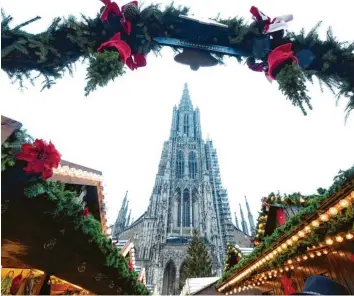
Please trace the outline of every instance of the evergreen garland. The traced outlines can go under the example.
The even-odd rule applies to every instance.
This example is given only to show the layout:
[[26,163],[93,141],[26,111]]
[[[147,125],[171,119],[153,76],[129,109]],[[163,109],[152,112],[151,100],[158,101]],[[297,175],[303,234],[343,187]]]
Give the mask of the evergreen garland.
[[[302,209],[299,213],[290,218],[285,224],[279,227],[269,236],[265,237],[263,243],[256,247],[249,256],[242,258],[238,264],[223,274],[217,285],[219,285],[233,274],[263,254],[268,249],[272,249],[277,243],[280,238],[289,234],[299,227],[300,224],[310,215],[316,213],[324,201],[342,190],[345,185],[352,186],[354,185],[354,166],[345,171],[340,171],[338,175],[334,178],[334,182],[328,190],[320,189],[323,194],[314,195],[311,199],[306,207]],[[325,234],[336,233],[347,230],[354,227],[353,220],[353,204],[344,211],[328,222],[323,224],[312,233],[306,240],[302,240],[297,244],[291,248],[288,248],[286,252],[282,253],[282,256],[278,258],[275,264],[281,265],[286,260],[293,257],[296,250],[299,254],[307,249],[299,248],[294,247],[304,244],[311,246],[323,240]]]
[[[104,265],[111,269],[116,274],[115,281],[121,290],[122,294],[149,295],[149,292],[143,284],[137,281],[138,276],[135,271],[129,271],[128,264],[119,251],[102,232],[101,223],[91,215],[83,217],[83,204],[79,201],[78,192],[69,185],[61,182],[35,177],[28,177],[28,186],[24,189],[24,194],[27,198],[36,199],[40,199],[45,201],[45,209],[44,214],[50,216],[58,223],[66,223],[72,225],[73,229],[81,231],[88,239],[93,244],[92,248],[97,248],[104,255],[105,259]],[[7,169],[11,166],[14,166],[17,161],[16,156],[21,149],[22,144],[27,143],[32,141],[32,139],[25,130],[16,130],[2,146],[2,168]]]
[[[71,74],[73,64],[80,59],[89,59],[90,65],[87,77],[88,83],[85,90],[87,94],[92,91],[98,86],[103,86],[116,77],[125,74],[116,57],[95,53],[101,44],[111,39],[113,35],[119,31],[123,34],[121,39],[128,43],[134,53],[147,54],[152,51],[158,53],[162,46],[153,41],[153,37],[186,38],[186,22],[176,16],[188,14],[188,7],[177,7],[172,4],[162,9],[157,5],[152,4],[143,9],[139,7],[139,16],[132,26],[132,34],[126,35],[123,31],[116,16],[110,16],[108,23],[102,23],[98,15],[92,19],[82,15],[81,21],[71,17],[64,19],[56,18],[47,30],[38,34],[32,34],[22,30],[26,25],[38,19],[37,17],[14,28],[9,27],[13,17],[7,16],[2,12],[2,69],[15,81],[19,81],[21,88],[25,77],[32,82],[37,78],[32,76],[33,71],[44,77],[43,88],[49,88],[68,70]],[[305,114],[305,104],[311,109],[310,98],[307,93],[305,82],[305,78],[312,82],[314,77],[318,78],[322,90],[322,85],[327,85],[338,97],[347,97],[349,101],[346,107],[346,118],[354,108],[354,43],[339,42],[333,35],[330,27],[327,32],[327,37],[324,41],[320,39],[317,32],[320,22],[307,35],[303,29],[297,34],[293,32],[282,38],[275,38],[271,40],[271,49],[290,42],[295,54],[304,49],[310,50],[317,58],[306,68],[302,69],[292,66],[284,67],[278,75],[279,88],[294,105],[300,107]],[[252,26],[247,25],[242,18],[236,17],[225,19],[217,17],[213,19],[228,26],[226,30],[210,32],[210,36],[203,36],[205,43],[230,47],[241,46],[247,46],[248,39],[247,34],[253,30]],[[117,70],[110,68],[105,77],[102,70],[111,57]],[[221,63],[224,55],[218,53],[212,53]],[[243,57],[236,55],[237,60],[242,61]]]

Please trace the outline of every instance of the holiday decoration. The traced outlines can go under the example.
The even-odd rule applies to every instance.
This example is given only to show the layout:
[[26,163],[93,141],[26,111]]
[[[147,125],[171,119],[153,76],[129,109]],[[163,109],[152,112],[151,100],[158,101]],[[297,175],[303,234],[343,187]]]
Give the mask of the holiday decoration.
[[120,56],[122,60],[123,64],[126,64],[126,61],[131,54],[131,50],[129,46],[126,42],[121,40],[121,33],[117,33],[112,37],[111,41],[108,41],[104,43],[98,48],[98,52],[102,52],[104,49],[113,47],[114,48],[116,49]]
[[239,262],[242,257],[242,254],[240,250],[228,243],[227,246],[227,252],[224,266],[224,272],[226,272],[229,270]]
[[281,225],[285,224],[286,220],[285,211],[281,208],[280,208],[276,210],[276,220],[279,225]]
[[[284,224],[278,227],[272,232],[266,235],[257,247],[247,256],[242,258],[239,262],[223,275],[217,286],[219,292],[226,293],[233,291],[243,291],[252,289],[256,286],[260,286],[267,290],[267,279],[270,282],[279,280],[277,277],[285,272],[294,272],[298,274],[297,281],[301,275],[301,269],[318,263],[317,257],[331,255],[331,261],[335,255],[341,263],[346,253],[349,258],[348,247],[352,248],[354,212],[354,166],[345,171],[341,171],[334,179],[333,185],[328,190],[319,189],[316,195],[303,196],[298,193],[292,195],[282,196],[273,193],[262,200],[270,205],[270,210],[266,212],[264,203],[258,222],[257,230],[262,230],[266,221],[270,223],[276,222],[276,209],[290,207],[302,205],[295,214],[288,219]],[[283,278],[283,286],[287,293],[292,293],[291,283],[288,276]],[[315,270],[320,265],[313,265]],[[278,289],[276,294],[280,294]]]
[[12,284],[12,280],[14,276],[14,271],[9,271],[6,275],[4,279],[2,280],[1,285],[1,295],[9,295],[11,286]]
[[[63,20],[56,18],[48,30],[38,34],[31,34],[22,29],[39,18],[32,19],[14,28],[10,27],[11,17],[3,15],[2,26],[2,69],[12,78],[17,78],[22,86],[24,77],[31,79],[31,71],[37,71],[45,78],[44,87],[52,87],[56,79],[62,77],[65,70],[71,71],[72,66],[79,58],[88,58],[89,62],[87,78],[86,95],[124,73],[123,69],[124,63],[133,70],[146,62],[137,60],[153,51],[157,53],[163,45],[171,46],[176,51],[183,50],[182,56],[177,54],[176,60],[188,65],[194,70],[204,66],[213,66],[225,56],[231,56],[240,61],[247,59],[247,64],[250,69],[264,72],[267,78],[276,80],[282,93],[296,106],[300,107],[305,114],[304,102],[311,110],[310,99],[307,93],[306,82],[316,77],[341,96],[348,97],[347,114],[354,109],[353,83],[354,63],[353,44],[337,41],[329,29],[326,40],[321,40],[317,33],[318,25],[306,35],[303,30],[298,34],[287,31],[287,23],[293,19],[292,14],[270,18],[256,7],[252,6],[250,12],[254,19],[253,23],[248,25],[240,18],[236,17],[225,19],[216,18],[206,21],[187,16],[188,8],[170,5],[164,9],[152,4],[141,10],[136,1],[128,3],[119,8],[118,4],[110,0],[101,0],[104,4],[101,16],[93,19],[83,16],[81,21],[70,18]],[[108,54],[104,50],[97,53],[98,47],[108,42],[113,43],[112,37],[120,33],[120,49],[122,53],[122,41],[130,47],[133,63],[127,60],[130,55]],[[104,71],[102,67],[111,66]],[[290,60],[296,63],[290,64]]]
[[293,295],[291,294],[296,293],[296,290],[293,288],[292,283],[293,285],[293,280],[290,278],[284,273],[283,277],[281,281],[284,289],[284,295]]
[[15,295],[16,295],[18,291],[22,281],[22,272],[24,271],[21,271],[21,273],[15,277],[13,278],[10,289],[10,294]]
[[85,207],[82,214],[83,217],[86,217],[91,214],[87,206],[85,206]]
[[53,168],[57,168],[60,162],[60,155],[53,144],[50,142],[48,144],[42,140],[37,140],[32,144],[23,144],[21,152],[17,155],[17,159],[27,161],[27,166],[23,169],[29,174],[41,174],[44,179],[50,178],[53,174]]

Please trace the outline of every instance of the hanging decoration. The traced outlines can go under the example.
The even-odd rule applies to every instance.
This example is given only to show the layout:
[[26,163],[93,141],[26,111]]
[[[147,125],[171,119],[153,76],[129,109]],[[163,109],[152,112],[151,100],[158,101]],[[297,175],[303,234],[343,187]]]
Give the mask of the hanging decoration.
[[20,274],[13,278],[10,289],[10,294],[15,295],[16,295],[20,287],[22,281],[22,277],[23,269]]
[[293,280],[292,279],[288,277],[286,273],[285,272],[281,281],[284,289],[284,295],[291,295],[295,293],[296,293],[296,291],[292,285],[293,284]]
[[2,280],[1,285],[1,295],[8,295],[10,294],[10,290],[12,283],[12,281],[14,277],[14,271],[9,271],[6,275],[4,279]]
[[53,168],[57,168],[60,162],[61,158],[59,153],[50,141],[48,145],[45,141],[37,139],[33,144],[34,145],[26,143],[22,145],[22,150],[17,156],[17,160],[22,160],[27,162],[27,166],[23,169],[29,174],[41,174],[42,178],[46,179],[50,178],[53,174]]
[[[11,17],[4,16],[2,22],[2,69],[12,78],[17,78],[22,86],[24,78],[32,79],[31,74],[35,70],[45,78],[44,87],[51,88],[57,79],[62,77],[65,70],[71,70],[73,64],[81,58],[88,58],[89,64],[87,76],[86,96],[98,87],[106,86],[108,82],[125,73],[123,69],[125,64],[133,70],[146,64],[145,56],[152,51],[158,54],[162,46],[170,46],[178,53],[174,60],[190,66],[194,70],[207,66],[213,66],[221,62],[224,56],[235,57],[239,62],[246,60],[249,68],[254,71],[264,72],[268,80],[276,80],[281,91],[292,103],[306,113],[303,103],[311,109],[310,100],[305,83],[314,76],[325,83],[340,96],[350,98],[346,110],[348,114],[354,107],[353,100],[354,79],[353,44],[337,41],[331,30],[327,30],[327,40],[321,40],[317,32],[318,25],[306,35],[303,30],[299,33],[287,32],[287,24],[294,19],[291,14],[271,18],[253,5],[249,11],[255,21],[248,25],[239,17],[224,19],[217,17],[206,21],[188,15],[188,9],[184,7],[176,7],[172,4],[163,9],[153,4],[141,9],[135,0],[120,7],[113,0],[101,0],[104,4],[99,17],[95,18],[82,17],[80,21],[70,18],[64,21],[57,18],[46,32],[31,35],[22,28],[40,18],[35,18],[14,28],[10,27]],[[121,53],[116,52],[96,51],[99,47],[107,42],[118,50],[118,40]],[[130,55],[122,52],[123,41],[130,49]],[[51,38],[41,38],[45,35]]]
[[224,272],[226,272],[229,270],[239,262],[243,256],[241,251],[237,248],[229,243],[227,245],[227,252],[224,267]]
[[90,212],[88,206],[85,206],[83,210],[82,216],[85,217],[86,217],[92,213]]

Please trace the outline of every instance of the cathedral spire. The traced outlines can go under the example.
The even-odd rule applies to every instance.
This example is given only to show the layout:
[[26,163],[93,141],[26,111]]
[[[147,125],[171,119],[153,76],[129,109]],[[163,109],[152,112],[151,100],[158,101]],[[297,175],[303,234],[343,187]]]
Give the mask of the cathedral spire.
[[251,235],[254,236],[255,236],[255,226],[253,217],[251,213],[249,205],[247,199],[246,195],[245,197],[246,205],[248,213],[248,218],[250,226]]
[[112,237],[115,239],[118,239],[118,235],[125,229],[126,225],[126,219],[127,215],[128,205],[127,195],[128,191],[127,190],[124,198],[115,223],[113,229],[113,233]]
[[235,223],[237,228],[240,229],[239,222],[237,217],[237,213],[235,212],[234,211],[235,219]]
[[182,96],[180,103],[179,108],[190,109],[194,110],[193,109],[193,106],[191,101],[188,86],[186,82],[184,85],[184,88]]
[[239,204],[240,208],[241,220],[242,231],[246,234],[249,235],[248,226],[246,221],[244,217],[243,211],[241,205],[242,204]]
[[129,214],[127,220],[126,226],[127,228],[130,224],[131,213],[131,209],[130,208]]

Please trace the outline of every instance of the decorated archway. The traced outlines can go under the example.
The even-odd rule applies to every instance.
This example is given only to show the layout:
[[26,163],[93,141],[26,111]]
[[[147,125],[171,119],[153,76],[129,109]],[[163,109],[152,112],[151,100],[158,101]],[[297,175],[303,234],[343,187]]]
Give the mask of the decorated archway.
[[33,34],[24,31],[23,27],[40,18],[38,17],[14,28],[10,27],[11,16],[5,16],[2,21],[2,69],[12,78],[22,79],[31,77],[32,72],[37,71],[45,78],[44,88],[52,86],[56,79],[60,78],[65,70],[69,70],[79,58],[89,58],[87,77],[86,96],[98,87],[103,87],[111,80],[124,74],[124,65],[133,70],[146,66],[149,52],[159,52],[162,46],[170,46],[179,53],[174,57],[177,62],[188,65],[192,70],[217,65],[224,56],[230,56],[245,62],[250,70],[262,73],[270,81],[277,81],[281,92],[296,106],[306,114],[305,108],[312,109],[305,83],[315,77],[333,90],[339,95],[349,98],[346,110],[348,115],[354,108],[354,57],[352,45],[337,41],[329,29],[326,40],[321,40],[316,32],[318,25],[306,35],[302,30],[299,34],[287,31],[287,23],[293,20],[292,15],[269,17],[253,5],[249,10],[254,21],[249,25],[237,16],[227,19],[218,18],[203,20],[188,16],[188,7],[176,7],[172,4],[161,10],[158,5],[151,5],[140,9],[136,0],[121,6],[110,0],[101,0],[104,4],[100,11],[100,17],[92,18],[83,16],[80,22],[71,17],[65,20],[55,19],[53,24],[43,33]]
[[163,284],[162,294],[165,295],[172,295],[176,294],[176,268],[175,263],[171,260],[169,260],[165,267],[164,271]]

